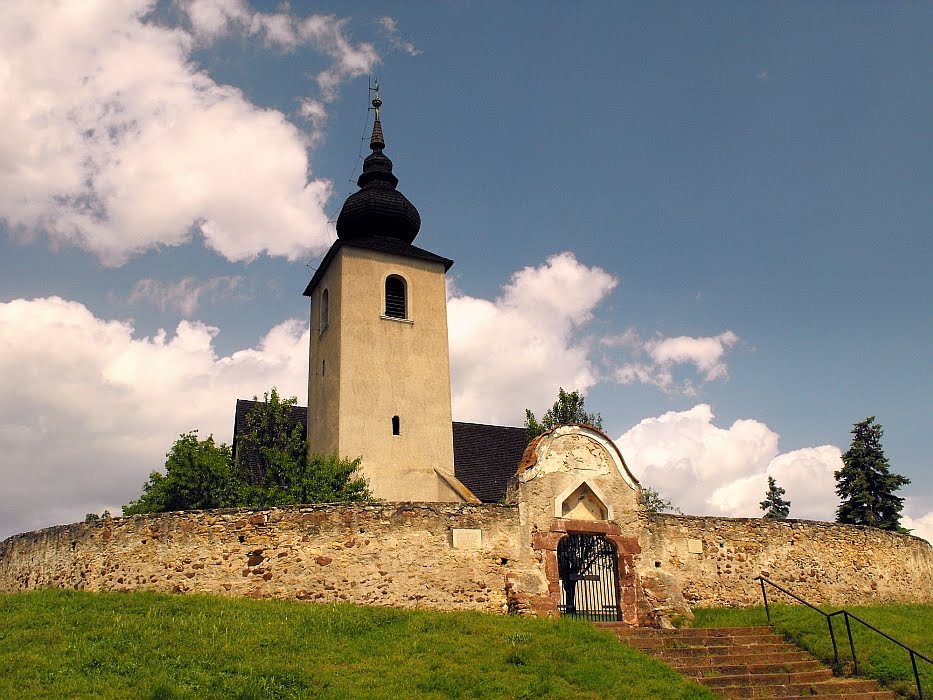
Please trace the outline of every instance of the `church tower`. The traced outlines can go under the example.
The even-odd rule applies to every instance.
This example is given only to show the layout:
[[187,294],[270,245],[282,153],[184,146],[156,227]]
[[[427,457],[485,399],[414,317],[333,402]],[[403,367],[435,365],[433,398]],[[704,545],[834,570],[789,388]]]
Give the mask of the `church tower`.
[[380,115],[381,101],[377,91],[372,103],[376,113],[370,145],[372,152],[366,159],[357,183],[360,189],[347,198],[336,222],[337,238],[303,293],[311,299],[308,417],[308,440],[312,452],[350,458],[362,457],[363,472],[375,497],[391,501],[474,501],[472,494],[454,477],[454,468],[445,276],[453,261],[411,245],[421,226],[420,213],[398,189],[392,162],[384,153],[385,145]]

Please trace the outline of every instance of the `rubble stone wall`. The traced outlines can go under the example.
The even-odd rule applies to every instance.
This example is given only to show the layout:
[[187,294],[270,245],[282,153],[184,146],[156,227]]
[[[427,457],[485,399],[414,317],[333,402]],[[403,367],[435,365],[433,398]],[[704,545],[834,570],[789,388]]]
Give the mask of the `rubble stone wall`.
[[230,510],[175,513],[120,518],[55,527],[11,537],[0,544],[0,592],[52,587],[91,590],[144,590],[295,599],[424,608],[506,611],[506,574],[520,574],[530,565],[529,554],[518,551],[518,509],[494,505],[384,503],[290,507],[259,511]]
[[[919,538],[863,527],[810,521],[721,518],[668,515],[649,515],[641,540],[642,551],[637,567],[646,592],[659,598],[658,607],[663,607],[665,596],[675,600],[679,593],[690,606],[741,606],[761,603],[760,584],[753,579],[760,574],[811,602],[847,605],[898,602],[933,602],[933,545]],[[770,588],[769,598],[791,602],[786,597]]]
[[754,577],[762,574],[811,601],[842,605],[900,601],[933,602],[933,547],[923,539],[866,528],[814,522],[617,513],[615,523],[565,520],[527,506],[420,503],[376,503],[287,507],[267,510],[221,510],[137,516],[60,526],[14,536],[0,543],[0,591],[18,591],[49,587],[91,590],[142,590],[277,598],[452,610],[462,609],[544,615],[555,614],[558,588],[553,550],[565,531],[608,533],[619,551],[623,609],[632,624],[655,624],[660,618],[689,613],[689,607],[717,605],[741,606],[760,603],[760,590]]

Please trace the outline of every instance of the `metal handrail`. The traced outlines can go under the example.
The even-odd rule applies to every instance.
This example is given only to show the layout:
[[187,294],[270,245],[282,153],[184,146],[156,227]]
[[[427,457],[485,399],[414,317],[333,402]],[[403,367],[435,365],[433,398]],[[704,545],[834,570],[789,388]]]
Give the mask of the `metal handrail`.
[[919,658],[933,665],[933,660],[894,638],[853,614],[844,609],[831,613],[827,613],[776,583],[762,576],[758,576],[753,579],[760,582],[768,624],[771,624],[771,614],[765,584],[772,586],[797,601],[814,610],[826,618],[833,647],[836,668],[840,668],[839,652],[832,622],[833,617],[840,615],[844,618],[855,674],[859,675],[859,665],[849,620],[852,619],[886,638],[909,652],[919,700],[925,700],[916,661]]

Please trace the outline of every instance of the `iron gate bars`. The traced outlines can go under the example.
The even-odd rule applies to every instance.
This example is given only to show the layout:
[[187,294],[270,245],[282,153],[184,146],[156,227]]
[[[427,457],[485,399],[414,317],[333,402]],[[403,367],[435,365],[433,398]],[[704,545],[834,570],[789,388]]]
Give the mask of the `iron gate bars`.
[[558,571],[561,584],[561,601],[558,608],[561,615],[595,621],[615,621],[620,619],[620,611],[618,589],[618,559],[615,546],[601,535],[571,534],[560,540],[557,549]]

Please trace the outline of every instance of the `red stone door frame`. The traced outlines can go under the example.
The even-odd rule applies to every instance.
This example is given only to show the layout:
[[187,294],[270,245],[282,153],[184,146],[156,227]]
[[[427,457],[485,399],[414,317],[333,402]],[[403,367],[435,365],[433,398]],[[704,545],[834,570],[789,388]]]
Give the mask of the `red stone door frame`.
[[548,594],[544,596],[536,596],[534,600],[529,601],[530,607],[540,616],[558,616],[561,592],[557,553],[558,542],[569,534],[602,535],[615,546],[618,559],[618,599],[623,621],[633,626],[638,624],[637,598],[636,589],[637,579],[633,557],[641,552],[637,538],[623,536],[620,527],[615,523],[607,521],[597,521],[554,519],[549,530],[534,532],[532,540],[532,548],[541,554],[548,584]]

